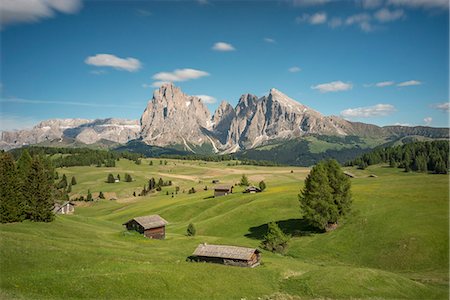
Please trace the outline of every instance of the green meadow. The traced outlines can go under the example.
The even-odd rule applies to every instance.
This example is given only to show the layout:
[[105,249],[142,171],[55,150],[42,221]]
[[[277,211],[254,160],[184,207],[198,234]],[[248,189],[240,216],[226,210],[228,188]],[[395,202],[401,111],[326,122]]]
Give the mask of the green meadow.
[[[116,196],[117,200],[97,200],[91,203],[82,202],[76,207],[75,214],[59,216],[52,223],[26,223],[0,224],[1,299],[314,299],[449,299],[449,176],[402,172],[385,166],[372,166],[364,170],[348,169],[358,177],[352,179],[353,212],[341,222],[337,230],[327,233],[315,233],[303,220],[298,201],[298,195],[309,170],[305,168],[289,167],[228,166],[228,163],[168,160],[166,165],[154,158],[152,167],[145,158],[140,165],[121,159],[115,168],[77,167],[58,169],[58,175],[75,176],[78,184],[72,187],[72,194],[103,193]],[[289,249],[284,256],[262,250],[262,264],[254,269],[185,261],[199,243],[222,244],[252,247],[258,247],[270,221],[276,221],[282,230],[292,235]],[[127,232],[121,224],[132,218],[150,214],[159,214],[168,221],[165,240],[149,240],[134,232]],[[219,185],[238,183],[242,174],[246,174],[253,185],[264,179],[268,188],[261,194],[244,194],[238,186],[232,195],[214,198],[212,179],[220,180]],[[133,192],[139,193],[151,177],[172,180],[173,185],[143,197],[133,197]],[[134,178],[133,182],[105,183],[109,172],[124,179],[127,172]],[[193,222],[198,232],[195,237],[186,237],[186,227]],[[179,193],[172,196],[176,186],[180,187]],[[198,193],[187,194],[193,186]]]

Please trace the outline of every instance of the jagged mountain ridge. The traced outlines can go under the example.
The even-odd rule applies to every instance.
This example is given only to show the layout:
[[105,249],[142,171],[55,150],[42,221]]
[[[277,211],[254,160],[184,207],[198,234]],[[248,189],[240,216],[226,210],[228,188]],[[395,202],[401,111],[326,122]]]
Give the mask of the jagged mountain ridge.
[[100,141],[109,141],[121,144],[138,139],[149,145],[162,147],[177,148],[195,153],[197,148],[208,149],[212,153],[229,153],[258,147],[265,144],[296,139],[311,135],[337,136],[381,137],[388,139],[407,136],[421,136],[433,138],[448,138],[449,134],[448,129],[444,128],[391,126],[381,127],[375,125],[357,122],[351,122],[336,116],[325,116],[289,97],[276,89],[271,89],[267,96],[260,97],[250,94],[243,94],[234,108],[226,101],[222,102],[212,116],[206,106],[199,97],[184,94],[181,89],[171,84],[165,84],[154,91],[152,99],[148,102],[140,120],[104,119],[91,120],[81,119],[56,119],[41,122],[30,130],[1,132],[0,141],[0,149],[8,149],[66,138],[86,144],[94,144]]

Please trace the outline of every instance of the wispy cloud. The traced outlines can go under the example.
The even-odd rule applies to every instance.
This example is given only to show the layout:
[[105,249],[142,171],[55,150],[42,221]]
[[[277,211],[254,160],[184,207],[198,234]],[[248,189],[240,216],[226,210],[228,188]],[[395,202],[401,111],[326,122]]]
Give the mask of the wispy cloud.
[[42,0],[2,0],[0,3],[0,26],[3,27],[7,25],[21,23],[31,23],[40,21],[41,19],[54,17],[56,13],[75,14],[82,8],[82,0],[60,0],[56,1]]
[[390,10],[386,8],[382,8],[374,14],[375,19],[382,23],[390,22],[395,21],[399,19],[403,19],[405,16],[404,10],[400,9],[394,10]]
[[152,15],[152,12],[146,9],[137,9],[136,12],[137,15],[143,17],[148,17]]
[[374,85],[377,87],[385,87],[394,85],[396,83],[393,81],[382,81],[384,82],[379,82]]
[[291,67],[287,70],[292,73],[296,73],[301,71],[301,68],[297,66],[292,66],[294,67]]
[[217,99],[211,96],[207,95],[193,95],[201,99],[203,103],[207,104],[211,104],[216,103]]
[[338,17],[333,17],[328,23],[328,24],[331,28],[335,28],[339,27],[343,25],[343,21],[342,18]]
[[397,84],[397,86],[402,87],[413,86],[417,85],[421,85],[422,83],[421,81],[415,80],[410,80],[408,81],[402,82]]
[[427,126],[431,125],[431,124],[433,120],[433,118],[431,117],[427,117],[423,119],[425,125]]
[[320,91],[322,93],[333,92],[344,91],[352,89],[353,85],[351,83],[347,83],[340,81],[332,81],[334,82],[325,83],[316,85],[311,87],[312,89],[316,89]]
[[327,14],[324,12],[319,12],[312,15],[306,14],[306,13],[301,16],[297,17],[296,20],[297,23],[308,23],[312,25],[317,25],[325,23],[327,20]]
[[346,18],[345,23],[345,25],[349,26],[354,25],[358,26],[362,31],[366,32],[370,32],[374,30],[374,26],[371,24],[372,16],[366,13],[361,13],[353,15],[352,15]]
[[357,1],[357,3],[360,3],[363,8],[366,9],[374,9],[379,7],[383,5],[383,0],[364,0],[360,1]]
[[42,100],[35,100],[19,98],[1,98],[0,103],[11,103],[34,104],[39,105],[43,104],[58,105],[80,106],[91,107],[100,107],[121,108],[140,108],[140,106],[124,105],[108,104],[104,104],[88,102],[65,101]]
[[440,103],[432,104],[431,106],[432,108],[446,112],[449,112],[450,110],[450,102],[442,102],[444,103]]
[[181,82],[196,79],[210,75],[209,73],[201,70],[186,68],[184,69],[177,69],[172,72],[160,72],[153,75],[152,78],[155,80],[163,82]]
[[396,126],[405,126],[409,127],[413,126],[409,123],[400,123],[398,122],[393,124]]
[[266,37],[267,38],[262,39],[267,43],[276,43],[276,40],[275,39]]
[[387,4],[398,6],[402,6],[412,8],[416,8],[435,9],[448,9],[449,7],[449,1],[447,0],[387,0]]
[[233,45],[230,44],[225,42],[216,42],[212,47],[213,50],[223,52],[235,51],[236,50]]
[[108,54],[97,54],[94,56],[90,56],[85,59],[85,64],[93,65],[99,67],[111,67],[120,70],[125,70],[131,72],[135,72],[141,68],[141,64],[139,60],[135,58],[130,57],[126,58],[121,58],[114,55]]
[[333,0],[292,0],[292,4],[295,6],[302,7],[309,7],[314,6],[323,5],[332,1]]
[[396,110],[394,106],[389,104],[378,104],[376,105],[367,107],[351,108],[344,110],[341,112],[341,116],[345,118],[353,119],[354,118],[368,118],[373,117],[386,116],[392,113]]
[[31,128],[41,121],[36,119],[32,117],[31,117],[12,115],[1,113],[0,114],[0,131],[4,131],[17,130]]

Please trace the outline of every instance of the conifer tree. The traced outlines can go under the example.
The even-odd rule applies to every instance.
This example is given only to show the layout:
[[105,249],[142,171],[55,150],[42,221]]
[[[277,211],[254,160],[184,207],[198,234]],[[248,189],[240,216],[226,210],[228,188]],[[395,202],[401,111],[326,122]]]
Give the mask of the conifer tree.
[[240,181],[240,185],[243,186],[249,186],[249,182],[247,176],[244,174],[243,174]]
[[26,189],[23,190],[25,202],[25,212],[26,218],[32,221],[42,221],[47,222],[52,221],[54,216],[52,210],[54,203],[54,199],[52,182],[49,180],[48,171],[46,170],[42,161],[39,157],[34,157],[32,160],[30,170],[25,182]]
[[264,191],[266,189],[266,185],[264,181],[260,181],[259,183],[259,187],[261,191]]
[[22,186],[12,155],[8,153],[0,153],[0,222],[5,223],[22,221],[24,218],[24,199],[21,192],[21,188]]
[[285,234],[278,226],[275,222],[272,222],[268,224],[268,230],[261,244],[263,248],[273,252],[281,253],[281,254],[285,252],[287,250],[288,244],[290,240],[290,236]]
[[66,192],[69,193],[73,192],[72,191],[72,186],[73,185],[69,184]]
[[72,186],[77,184],[77,182],[75,176],[72,176],[71,183]]
[[86,201],[93,201],[93,198],[91,193],[89,189],[88,191]]
[[99,194],[99,198],[101,199],[105,199],[105,197],[102,191],[100,191]]
[[343,216],[349,212],[352,203],[351,194],[350,187],[351,189],[351,182],[348,176],[345,175],[337,161],[333,160],[328,160],[324,163],[326,168],[329,184],[332,190],[332,195],[333,201],[337,208],[339,216]]
[[193,223],[190,223],[187,228],[187,235],[190,236],[195,236],[196,234],[196,229]]
[[114,183],[115,182],[115,178],[114,178],[113,174],[110,173],[107,178],[107,183]]

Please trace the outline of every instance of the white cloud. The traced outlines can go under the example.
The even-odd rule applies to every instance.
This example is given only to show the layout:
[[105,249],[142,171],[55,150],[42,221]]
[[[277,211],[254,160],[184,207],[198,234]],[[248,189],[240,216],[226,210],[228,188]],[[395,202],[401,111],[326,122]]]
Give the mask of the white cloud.
[[442,102],[444,103],[439,103],[431,105],[432,108],[440,110],[447,112],[449,112],[450,110],[450,102]]
[[317,25],[325,23],[327,20],[327,14],[324,12],[319,12],[312,15],[307,14],[303,14],[303,15],[296,18],[296,22],[298,23],[302,23],[306,22],[312,25]]
[[291,67],[287,70],[292,73],[300,72],[301,70],[302,69],[296,66],[292,66],[294,67]]
[[372,9],[377,8],[383,5],[383,0],[364,0],[360,1],[361,4],[364,9]]
[[431,117],[427,117],[423,119],[424,122],[426,126],[432,125],[431,124],[433,120],[433,118]]
[[216,51],[220,51],[224,52],[231,51],[235,51],[236,49],[231,44],[224,42],[218,42],[213,45],[212,49]]
[[447,0],[388,0],[388,4],[397,6],[401,6],[413,8],[422,8],[431,9],[435,8],[442,9],[448,9],[449,5],[449,1]]
[[391,81],[382,81],[384,82],[379,82],[374,85],[377,87],[382,87],[391,86],[395,84],[395,82]]
[[332,1],[333,0],[293,0],[292,3],[295,6],[303,7],[307,7],[314,6],[323,5]]
[[401,9],[394,10],[390,10],[385,8],[382,8],[374,14],[374,16],[378,21],[382,23],[391,22],[405,17],[404,11]]
[[57,12],[69,14],[73,14],[78,12],[82,6],[81,0],[2,0],[0,3],[0,24],[2,27],[6,25],[20,23],[28,23],[37,22],[42,19],[53,17]]
[[17,98],[2,98],[1,100],[0,98],[0,103],[12,103],[33,104],[40,105],[44,104],[57,105],[82,106],[89,107],[101,107],[122,108],[139,108],[139,106],[126,105],[114,104],[107,104],[88,102],[65,101],[60,100],[56,101],[52,100],[36,100]]
[[412,86],[419,85],[423,84],[419,81],[415,80],[412,80],[403,82],[397,84],[397,86],[401,87]]
[[393,125],[398,126],[404,126],[411,127],[412,125],[408,123],[400,123],[398,122]]
[[196,79],[207,76],[211,75],[210,74],[204,71],[193,69],[185,68],[187,69],[177,69],[172,72],[160,72],[153,75],[152,78],[157,81],[156,82],[152,84],[162,84],[166,82],[181,82]]
[[378,104],[376,105],[367,107],[351,108],[342,111],[341,114],[344,118],[366,118],[382,116],[386,116],[392,113],[396,110],[394,106],[389,104]]
[[328,23],[328,24],[331,28],[335,28],[340,26],[343,25],[343,20],[341,18],[337,17],[333,17]]
[[203,95],[193,95],[201,99],[203,103],[208,104],[212,104],[216,102],[217,101],[216,98],[212,97],[213,96]]
[[0,114],[0,131],[7,131],[25,129],[31,128],[41,121],[31,117],[27,117],[14,115],[9,115],[1,113]]
[[321,93],[334,92],[340,91],[344,91],[352,89],[353,85],[350,83],[345,83],[341,81],[332,81],[334,82],[325,83],[310,87],[313,89],[318,89]]
[[269,38],[267,37],[263,39],[265,42],[270,43],[276,43],[276,42],[273,38]]
[[120,58],[114,55],[108,54],[97,54],[94,56],[86,57],[85,62],[87,64],[92,65],[100,67],[112,67],[116,69],[130,71],[128,72],[133,72],[138,70],[141,68],[141,64],[139,60],[131,57],[125,58]]
[[197,0],[197,3],[201,5],[206,5],[210,4],[208,0]]
[[358,26],[362,31],[366,32],[370,32],[374,30],[374,28],[372,24],[371,25],[372,16],[366,13],[361,13],[359,14],[352,15],[346,18],[345,23],[345,24],[349,26],[354,25]]

